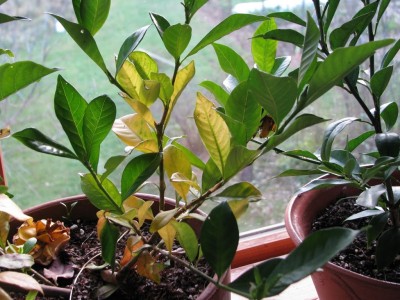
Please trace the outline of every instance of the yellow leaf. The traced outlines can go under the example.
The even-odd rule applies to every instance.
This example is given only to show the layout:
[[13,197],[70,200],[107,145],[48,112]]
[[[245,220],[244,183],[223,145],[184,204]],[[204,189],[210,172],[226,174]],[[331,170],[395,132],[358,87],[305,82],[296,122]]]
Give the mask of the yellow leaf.
[[145,201],[138,211],[138,223],[140,228],[144,223],[146,219],[149,220],[153,220],[154,218],[151,208],[152,204],[153,206],[154,201]]
[[217,112],[213,103],[200,93],[197,94],[197,100],[194,115],[195,122],[202,140],[212,159],[220,171],[224,175],[225,164],[230,151],[230,140],[231,138],[229,129],[222,117]]
[[147,53],[140,51],[134,51],[128,57],[131,62],[133,62],[136,68],[143,78],[147,79],[150,78],[150,74],[158,72],[158,67],[156,61],[153,60]]
[[158,144],[154,133],[149,126],[142,116],[136,113],[136,114],[127,115],[119,119],[115,120],[112,130],[126,145],[134,147],[137,150],[146,153],[151,153],[158,152]]
[[175,213],[176,213],[177,209],[171,209],[173,210],[161,211],[155,216],[155,217],[150,226],[150,232],[153,233],[159,230],[163,227],[167,225],[174,217]]
[[[184,191],[188,190],[188,192],[192,186],[192,191],[193,193],[197,193],[202,190],[201,189],[196,180],[196,176],[192,176],[192,180],[191,180],[187,178],[181,173],[173,173],[170,179],[172,184],[177,191],[179,191],[179,189],[184,189]],[[185,196],[184,198],[183,196],[184,200],[186,200]]]
[[10,216],[6,213],[2,212],[0,212],[0,247],[5,248],[7,244],[7,239],[9,231],[9,220]]
[[156,261],[151,255],[148,251],[143,251],[140,255],[136,264],[136,270],[138,274],[147,278],[159,284],[161,280],[160,273],[164,268],[162,264],[156,262]]
[[152,114],[152,113],[148,107],[142,103],[138,101],[133,99],[126,94],[124,93],[119,94],[124,98],[124,99],[147,123],[147,124],[153,128],[155,128],[155,120]]
[[4,194],[0,194],[0,211],[8,214],[20,221],[25,221],[27,220],[31,217],[27,215],[23,213],[23,212],[8,196]]
[[173,109],[176,103],[183,91],[187,85],[195,75],[195,66],[193,61],[192,61],[185,67],[178,71],[175,81],[173,94],[172,94],[167,115],[166,121],[167,123],[169,119]]
[[158,231],[159,234],[164,241],[166,248],[171,253],[176,234],[176,230],[172,224],[172,222],[169,222],[169,223],[160,229]]
[[167,174],[173,186],[176,191],[182,198],[186,200],[190,187],[191,186],[184,182],[175,182],[171,180],[173,174],[178,173],[182,174],[185,178],[190,178],[192,174],[192,170],[190,162],[183,151],[172,145],[170,145],[164,149],[164,166]]
[[249,203],[248,199],[243,199],[239,200],[234,200],[228,201],[228,203],[236,219],[239,219],[246,211],[249,205]]
[[124,199],[123,205],[124,211],[127,212],[132,209],[139,209],[141,205],[142,206],[145,201],[135,196],[136,195],[130,195],[125,201]]
[[3,271],[5,272],[0,272],[0,282],[4,284],[13,286],[24,289],[24,290],[29,291],[37,291],[43,294],[43,291],[39,283],[31,276],[24,273],[9,271]]

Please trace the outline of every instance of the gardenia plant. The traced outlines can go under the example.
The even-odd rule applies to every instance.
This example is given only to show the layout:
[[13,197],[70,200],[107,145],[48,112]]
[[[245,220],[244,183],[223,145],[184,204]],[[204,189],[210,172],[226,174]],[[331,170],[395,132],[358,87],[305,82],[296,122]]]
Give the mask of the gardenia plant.
[[[360,189],[360,194],[357,198],[356,204],[366,209],[348,218],[347,221],[370,217],[369,225],[366,229],[367,248],[376,242],[376,267],[381,270],[390,266],[400,252],[400,237],[399,233],[400,223],[399,206],[400,192],[395,174],[400,163],[399,155],[400,141],[396,125],[398,117],[398,104],[394,101],[386,100],[384,93],[394,73],[394,59],[400,48],[400,41],[390,40],[375,42],[376,37],[385,14],[390,8],[391,0],[388,1],[362,1],[362,8],[355,14],[353,18],[336,28],[332,28],[332,21],[336,15],[337,7],[341,1],[330,1],[321,7],[320,1],[314,1],[315,11],[318,21],[318,25],[315,29],[315,41],[318,45],[319,60],[318,65],[334,59],[334,54],[347,48],[361,49],[365,44],[358,46],[359,42],[366,39],[370,45],[374,43],[384,43],[390,47],[385,49],[384,55],[374,54],[370,56],[367,66],[363,65],[355,68],[345,77],[337,82],[338,86],[345,90],[360,106],[363,112],[361,117],[347,117],[332,123],[328,126],[323,137],[320,149],[317,153],[301,150],[289,151],[288,155],[297,155],[316,165],[313,169],[305,170],[288,170],[281,175],[331,174],[337,177],[319,178],[302,188],[300,192],[340,185],[349,185]],[[334,141],[349,124],[360,124],[363,128],[368,127],[359,135],[347,140],[344,147],[340,149],[333,149]],[[374,147],[374,151],[358,156],[352,153],[360,146],[369,144]],[[346,64],[354,59],[340,54],[340,64]],[[367,157],[373,163],[365,166],[360,162]]]
[[[251,202],[262,197],[258,189],[250,183],[242,182],[228,185],[229,180],[260,157],[300,131],[326,120],[302,111],[347,76],[376,50],[389,44],[391,41],[372,42],[356,47],[349,47],[333,51],[326,60],[319,62],[318,42],[319,36],[318,26],[309,14],[306,22],[292,13],[274,13],[267,17],[247,14],[234,14],[223,20],[209,32],[191,49],[187,50],[195,30],[191,25],[191,20],[207,0],[187,0],[183,1],[184,23],[172,24],[160,14],[150,13],[150,19],[164,46],[175,64],[171,76],[160,72],[156,61],[147,52],[136,50],[150,27],[145,25],[127,38],[119,49],[113,73],[106,65],[94,37],[106,20],[110,7],[110,0],[92,1],[72,1],[77,22],[71,22],[60,16],[51,14],[61,24],[76,43],[118,89],[122,98],[133,110],[132,114],[118,118],[115,103],[105,94],[88,102],[62,75],[58,77],[54,101],[54,110],[68,138],[72,149],[51,139],[32,127],[16,133],[12,136],[36,151],[79,161],[88,171],[81,175],[81,188],[93,205],[98,208],[98,233],[102,246],[102,257],[115,272],[115,278],[120,281],[126,270],[141,264],[145,268],[136,268],[138,273],[157,282],[161,281],[160,270],[165,267],[158,262],[156,256],[162,255],[204,277],[217,286],[250,298],[258,299],[279,293],[292,283],[308,275],[329,260],[338,250],[351,242],[358,231],[337,228],[316,233],[285,259],[279,258],[268,261],[249,271],[228,286],[220,280],[231,264],[239,241],[237,220]],[[195,74],[195,62],[191,60],[197,53],[209,45],[213,46],[222,69],[229,75],[224,87],[209,81],[202,84],[214,97],[217,104],[201,93],[197,93],[193,116],[199,135],[210,156],[205,163],[179,142],[185,137],[170,137],[165,134],[173,111],[180,105],[187,105],[180,97]],[[217,44],[217,40],[245,26],[256,22],[260,23],[252,41],[252,55],[255,66],[250,68],[241,56],[228,46]],[[295,43],[303,49],[300,67],[288,77],[285,73],[291,61],[290,57],[275,57],[279,39]],[[120,155],[110,157],[103,168],[99,167],[100,145],[111,130],[122,140]],[[199,238],[184,220],[200,217],[196,212],[207,200],[220,203],[205,217]],[[143,200],[136,194],[153,174],[158,174],[159,204]],[[130,229],[133,233],[126,246],[126,256],[120,260],[116,258],[115,251],[120,232],[117,225]],[[303,27],[305,34],[278,29],[274,17],[293,22]],[[214,280],[196,268],[196,263],[201,256],[205,258],[217,276]],[[176,194],[176,207],[166,210],[165,193],[168,180]],[[124,166],[120,183],[113,183],[108,176],[120,166]],[[173,250],[175,240],[184,249],[188,262],[183,261]],[[145,237],[141,230],[145,221],[150,222],[151,237]],[[161,106],[161,117],[155,118],[155,103]],[[159,213],[153,216],[150,209],[154,205],[159,205]],[[130,153],[122,152],[127,145]]]

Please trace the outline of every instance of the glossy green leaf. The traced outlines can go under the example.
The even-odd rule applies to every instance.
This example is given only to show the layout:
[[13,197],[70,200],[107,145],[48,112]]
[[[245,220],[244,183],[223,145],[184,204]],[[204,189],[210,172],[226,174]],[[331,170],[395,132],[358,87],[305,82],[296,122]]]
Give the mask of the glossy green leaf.
[[326,19],[324,23],[324,32],[328,32],[329,27],[334,17],[337,10],[337,8],[340,2],[340,0],[331,0],[327,3],[328,7],[326,15]]
[[309,12],[307,15],[307,24],[302,56],[299,69],[298,80],[299,84],[303,79],[306,73],[315,60],[317,53],[320,35],[319,29],[317,25],[310,14]]
[[392,76],[393,70],[393,66],[388,66],[388,67],[378,70],[372,77],[370,82],[370,86],[372,91],[375,96],[380,97],[384,92],[387,87],[390,80]]
[[158,32],[161,38],[163,37],[164,32],[170,25],[170,23],[162,16],[154,13],[150,13],[150,17]]
[[292,12],[274,12],[267,15],[268,17],[279,18],[302,26],[306,26],[306,22],[301,18]]
[[22,20],[28,20],[27,18],[23,17],[15,16],[11,16],[6,14],[0,13],[0,24],[1,24],[13,21]]
[[394,58],[397,54],[400,49],[400,40],[397,40],[395,43],[389,50],[385,55],[383,59],[381,64],[381,68],[384,68],[388,66],[392,62]]
[[214,161],[221,173],[224,174],[226,161],[230,151],[230,133],[228,127],[222,117],[217,113],[213,104],[205,97],[200,93],[197,94],[197,100],[194,115],[195,122],[199,132],[199,134],[210,156]]
[[111,0],[80,0],[80,24],[86,28],[90,32],[93,37],[104,24],[108,16],[111,4]]
[[81,8],[80,10],[82,0],[72,0],[73,7],[76,18],[79,24],[82,24],[81,12]]
[[263,21],[267,19],[266,17],[248,14],[233,14],[228,17],[212,29],[188,54],[185,58],[195,54],[202,49],[223,37],[245,26],[256,22]]
[[175,215],[177,211],[177,208],[169,210],[165,211],[160,211],[154,218],[150,226],[150,227],[149,231],[152,233],[156,232],[168,224],[173,220]]
[[110,180],[106,179],[103,180],[100,187],[95,179],[90,173],[81,175],[81,188],[83,192],[88,198],[92,204],[100,210],[104,210],[112,212],[119,214],[123,213],[121,206],[122,206],[121,196],[118,190],[115,186]]
[[303,176],[318,175],[323,174],[325,173],[317,169],[288,169],[290,170],[286,170],[279,174],[277,177],[288,177],[293,176],[297,177],[298,176]]
[[286,56],[282,57],[277,57],[275,60],[275,61],[272,71],[271,69],[271,74],[276,76],[280,76],[285,73],[285,72],[288,68],[292,60],[290,56]]
[[297,86],[295,81],[289,77],[277,77],[260,71],[254,68],[250,73],[249,80],[249,84],[248,88],[250,92],[265,110],[271,116],[278,128],[280,124],[292,108],[295,102],[297,95]]
[[229,97],[225,107],[225,111],[226,115],[237,121],[241,123],[245,126],[246,134],[246,142],[250,140],[258,130],[262,113],[262,109],[256,98],[253,93],[249,92],[249,84],[246,80],[237,86],[232,92]]
[[377,18],[376,25],[376,29],[382,17],[387,8],[391,1],[392,0],[381,0],[380,3]]
[[265,39],[269,39],[290,43],[301,48],[303,47],[304,37],[302,34],[295,30],[291,29],[277,29],[269,31],[268,32],[262,35],[261,36]]
[[376,206],[381,195],[382,195],[387,192],[386,191],[384,184],[378,184],[380,185],[376,185],[372,186],[361,193],[358,197],[356,201],[358,205],[366,207],[373,208]]
[[115,257],[116,251],[116,247],[119,236],[119,230],[117,226],[107,221],[105,221],[102,227],[102,229],[100,235],[101,249],[102,257],[106,263],[107,262],[113,269],[116,262]]
[[190,11],[190,15],[192,18],[194,14],[204,5],[209,1],[207,0],[190,0],[187,2],[191,2]]
[[54,99],[54,108],[56,115],[62,126],[78,158],[83,161],[87,161],[88,157],[84,144],[83,129],[83,121],[86,109],[88,105],[85,100],[72,85],[65,81],[63,77],[59,75],[58,79],[56,91]]
[[210,212],[202,227],[200,237],[200,241],[203,254],[209,264],[218,277],[220,278],[229,267],[235,255],[239,240],[239,229],[234,215],[226,202],[222,202]]
[[124,170],[122,174],[121,185],[121,196],[123,200],[127,199],[130,195],[134,193],[157,169],[160,163],[161,157],[159,153],[146,153],[138,156],[132,159],[127,165]]
[[113,101],[108,96],[104,95],[96,98],[89,103],[85,112],[83,123],[83,136],[87,155],[92,167],[96,171],[98,166],[100,151],[100,146],[110,131],[114,122],[116,115],[116,107]]
[[118,156],[113,156],[109,158],[108,159],[105,164],[104,167],[105,171],[106,170],[101,176],[101,181],[102,181],[110,175],[117,167],[121,165],[121,163],[125,160],[126,156],[125,155],[122,155]]
[[375,135],[375,131],[371,130],[363,133],[359,136],[347,142],[346,149],[346,150],[350,152],[354,151],[357,147],[361,145],[370,137],[374,135]]
[[358,46],[339,48],[334,51],[321,63],[311,79],[309,85],[309,89],[304,106],[307,106],[324,94],[334,86],[337,84],[355,68],[370,56],[378,49],[387,46],[393,42],[393,40],[384,40],[380,41],[371,42]]
[[248,182],[240,182],[232,185],[226,188],[221,192],[214,196],[220,198],[224,198],[225,200],[240,199],[259,200],[262,198],[262,194],[255,186]]
[[150,75],[150,79],[156,81],[160,83],[160,92],[159,97],[166,105],[170,103],[171,99],[174,89],[171,80],[166,74],[162,73],[153,73]]
[[46,136],[36,129],[32,128],[28,128],[13,134],[12,136],[18,140],[26,146],[38,152],[73,159],[78,159],[76,155],[70,150],[66,147],[58,143],[50,138]]
[[247,80],[250,70],[243,58],[239,54],[229,47],[221,44],[214,43],[212,45],[216,54],[218,58],[219,63],[223,71],[230,74],[234,77],[240,82]]
[[[265,39],[259,38],[253,38],[251,44],[251,51],[254,61],[257,66],[257,68],[265,72],[270,73],[274,66],[275,62],[276,53],[278,42],[274,40]],[[263,34],[269,31],[277,29],[277,26],[274,19],[270,19],[263,22],[255,31],[253,37],[258,36]]]
[[25,254],[29,254],[33,249],[35,246],[37,242],[37,239],[33,237],[31,238],[29,238],[23,245],[23,253]]
[[231,178],[237,174],[246,167],[253,163],[256,158],[260,155],[260,150],[250,150],[243,146],[235,146],[230,152],[227,159],[226,168],[224,176],[224,179],[227,180]]
[[209,159],[204,168],[202,178],[202,193],[206,192],[214,186],[220,181],[222,180],[222,176],[220,171],[215,163],[212,159]]
[[70,36],[83,51],[100,67],[102,71],[108,75],[109,73],[106,66],[103,58],[93,37],[87,29],[80,25],[69,21],[61,17],[54,14],[50,14],[61,23]]
[[116,66],[116,73],[117,75],[122,66],[124,62],[128,57],[137,47],[140,43],[145,35],[149,27],[149,25],[141,28],[136,31],[124,41],[120,49],[117,57]]
[[321,147],[321,159],[327,161],[329,161],[330,156],[333,142],[337,135],[345,129],[345,127],[356,121],[360,120],[359,119],[352,117],[348,117],[350,118],[345,118],[334,122],[330,124],[329,125],[326,129],[323,137],[323,141]]
[[389,211],[385,212],[380,211],[381,213],[372,217],[369,223],[366,231],[368,247],[370,247],[372,244],[384,230],[388,223],[388,220],[390,216],[390,212]]
[[310,161],[314,161],[315,163],[319,164],[320,162],[319,158],[313,153],[310,152],[306,150],[292,150],[290,151],[286,151],[282,153],[283,155],[300,159],[306,159]]
[[378,268],[381,269],[390,265],[394,261],[396,257],[400,252],[400,229],[393,227],[383,233],[379,239],[378,239],[376,251],[376,263]]
[[295,134],[299,132],[304,129],[323,122],[327,121],[327,120],[311,114],[304,114],[295,118],[293,122],[291,122],[287,128],[282,133],[272,136],[268,141],[263,150],[264,153],[274,148]]
[[382,104],[381,111],[381,117],[384,121],[386,126],[386,128],[388,131],[392,129],[395,124],[396,124],[399,113],[399,109],[397,103],[395,102],[390,102],[383,105]]
[[247,134],[247,129],[245,124],[240,122],[225,114],[218,110],[219,115],[223,118],[229,129],[231,136],[231,144],[234,145],[239,145],[246,146],[249,136],[250,138],[253,136]]
[[344,179],[316,179],[311,181],[311,182],[304,186],[299,190],[299,193],[303,193],[311,190],[324,189],[331,187],[343,185],[347,185],[352,184],[352,182],[348,180]]
[[185,251],[186,254],[189,260],[189,261],[193,262],[198,257],[199,249],[198,241],[195,233],[191,226],[184,222],[174,222],[173,225],[176,229],[177,233],[176,237],[179,243]]
[[30,61],[19,61],[11,64],[7,63],[0,65],[0,82],[2,83],[0,87],[0,100],[2,100],[21,89],[39,80],[43,77],[48,75],[58,70],[56,69],[50,69],[43,66]]
[[167,28],[164,32],[162,37],[165,46],[167,50],[176,60],[180,57],[183,52],[187,47],[191,39],[192,29],[189,25],[185,24],[175,24],[177,25],[172,25]]
[[229,95],[226,90],[225,90],[220,86],[214,82],[212,81],[204,81],[200,83],[200,87],[201,86],[205,88],[210,92],[212,93],[215,98],[216,101],[224,108],[229,97]]

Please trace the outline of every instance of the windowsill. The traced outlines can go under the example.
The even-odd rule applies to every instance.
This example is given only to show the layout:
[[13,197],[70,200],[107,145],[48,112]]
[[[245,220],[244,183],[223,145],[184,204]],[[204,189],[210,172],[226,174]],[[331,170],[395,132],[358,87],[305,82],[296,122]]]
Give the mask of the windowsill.
[[[275,257],[285,255],[294,249],[294,245],[290,239],[282,223],[276,225],[244,233],[241,237],[237,252],[237,253],[232,264],[231,280],[234,280],[247,270],[256,264],[265,260]],[[318,297],[310,276],[304,279],[294,284],[277,296],[267,298],[270,300],[317,300]],[[246,298],[233,294],[231,296],[231,300],[243,300]]]

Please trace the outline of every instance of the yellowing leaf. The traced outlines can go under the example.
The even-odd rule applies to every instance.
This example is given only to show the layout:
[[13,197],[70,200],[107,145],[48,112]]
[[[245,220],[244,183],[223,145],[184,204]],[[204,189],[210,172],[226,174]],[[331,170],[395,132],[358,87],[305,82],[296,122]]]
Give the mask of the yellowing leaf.
[[176,191],[185,201],[190,188],[188,184],[180,182],[173,182],[171,179],[173,174],[178,173],[182,174],[185,178],[190,178],[192,174],[192,170],[191,165],[184,152],[176,147],[171,145],[164,149],[164,166],[167,174],[170,179],[172,184]]
[[143,251],[140,255],[136,264],[136,270],[138,274],[147,278],[159,284],[161,280],[160,276],[160,272],[165,268],[162,264],[156,262],[156,261],[151,255],[148,251]]
[[153,220],[154,217],[152,212],[151,207],[152,206],[154,202],[152,201],[145,201],[138,211],[138,223],[140,228],[144,223],[146,219],[149,220]]
[[9,225],[9,220],[10,216],[6,213],[2,212],[0,212],[0,247],[4,249],[6,247],[7,243],[7,239],[9,231],[10,226]]
[[236,219],[239,219],[246,211],[249,205],[249,203],[248,199],[243,199],[239,200],[234,200],[228,201],[228,203]]
[[159,230],[163,227],[167,225],[174,217],[175,213],[176,213],[177,209],[171,209],[173,210],[163,211],[159,212],[155,217],[151,224],[150,228],[150,232],[153,233]]
[[166,120],[168,122],[169,119],[173,109],[176,103],[183,91],[187,85],[195,75],[195,66],[193,61],[192,61],[185,67],[178,71],[175,81],[174,86],[174,91],[171,97],[171,100],[169,104],[169,108]]
[[0,211],[6,213],[11,216],[20,221],[25,221],[29,219],[30,218],[28,215],[24,214],[22,210],[6,195],[4,194],[0,194]]
[[195,175],[193,175],[191,180],[187,178],[181,173],[174,173],[171,177],[170,179],[172,184],[178,192],[178,189],[175,187],[177,187],[190,189],[191,187],[195,189],[193,190],[191,191],[193,192],[199,192],[202,190],[201,189],[196,179],[197,179]]
[[214,104],[199,92],[197,98],[196,106],[194,114],[194,118],[201,138],[212,159],[220,171],[224,175],[226,161],[230,151],[230,134],[229,129],[222,117],[216,112]]
[[154,133],[146,122],[141,115],[137,114],[131,114],[115,120],[112,130],[126,145],[134,147],[137,150],[146,153],[151,153],[158,152],[158,144]]
[[23,273],[10,271],[3,271],[5,272],[0,272],[0,282],[4,284],[14,286],[23,289],[27,291],[37,291],[43,294],[43,291],[39,283],[31,276]]
[[130,236],[127,241],[125,247],[123,257],[121,258],[120,265],[123,266],[127,264],[132,258],[134,256],[131,254],[141,248],[144,244],[141,238],[137,236]]
[[156,61],[153,60],[147,53],[140,51],[133,51],[129,56],[129,60],[134,63],[135,66],[137,70],[141,75],[142,79],[148,79],[150,78],[150,74],[158,72],[158,67]]
[[155,128],[155,121],[153,117],[152,113],[148,107],[139,101],[133,99],[126,94],[125,93],[121,93],[121,95],[124,99],[147,123],[147,124],[153,128]]
[[160,229],[158,231],[159,234],[164,241],[166,248],[171,253],[176,234],[176,230],[174,226],[173,227],[172,222],[169,222],[169,223]]

